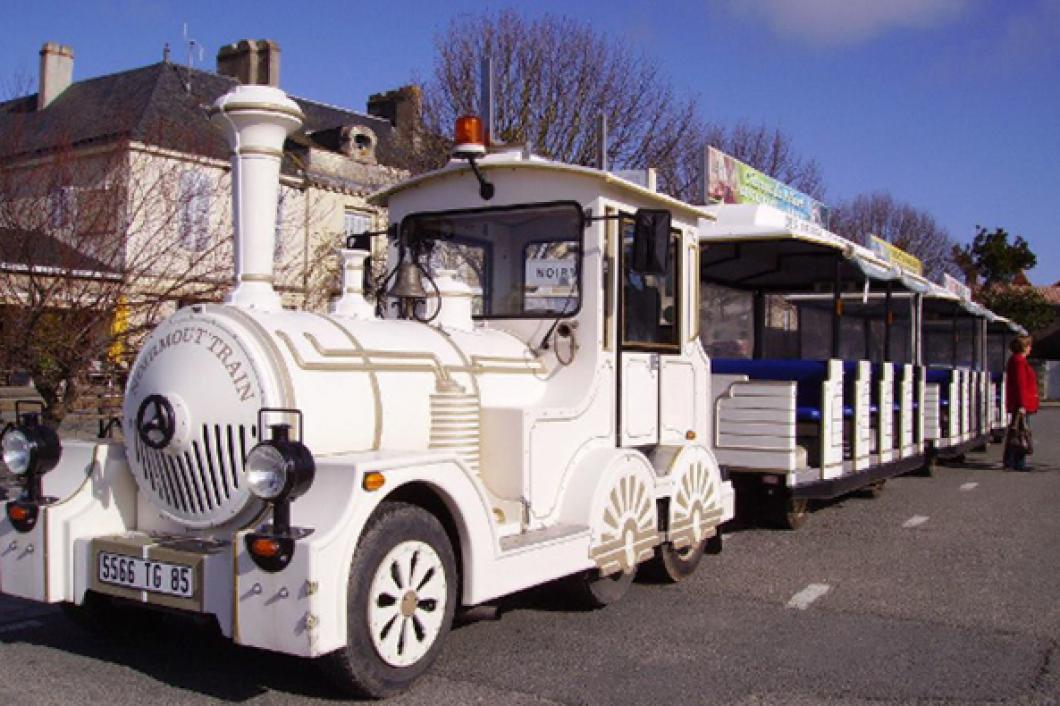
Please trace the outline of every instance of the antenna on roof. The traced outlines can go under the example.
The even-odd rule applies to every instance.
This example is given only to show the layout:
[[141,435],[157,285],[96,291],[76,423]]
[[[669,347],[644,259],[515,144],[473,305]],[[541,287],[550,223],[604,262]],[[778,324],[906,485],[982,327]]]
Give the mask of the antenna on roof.
[[195,39],[190,37],[188,33],[188,25],[186,21],[183,24],[183,39],[188,49],[188,59],[187,63],[188,73],[185,83],[185,88],[189,93],[191,89],[190,76],[191,78],[191,71],[194,67],[195,54],[197,49],[199,62],[203,61],[203,46]]

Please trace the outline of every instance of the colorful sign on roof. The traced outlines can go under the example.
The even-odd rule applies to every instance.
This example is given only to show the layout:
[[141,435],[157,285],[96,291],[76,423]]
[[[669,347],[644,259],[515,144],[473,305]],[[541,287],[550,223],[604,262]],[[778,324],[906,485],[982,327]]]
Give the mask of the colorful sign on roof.
[[885,240],[874,235],[870,235],[870,246],[872,251],[881,258],[900,267],[904,270],[919,275],[923,275],[923,263],[916,257]]
[[706,194],[708,202],[717,203],[744,204],[749,203],[766,204],[820,226],[827,228],[829,208],[811,197],[712,147],[708,147],[707,153],[706,184]]

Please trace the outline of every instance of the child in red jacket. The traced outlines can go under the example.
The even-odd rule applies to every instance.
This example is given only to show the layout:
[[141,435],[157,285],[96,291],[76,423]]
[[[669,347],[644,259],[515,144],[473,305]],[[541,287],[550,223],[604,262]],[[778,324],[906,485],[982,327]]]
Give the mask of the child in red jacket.
[[[1039,408],[1038,388],[1036,375],[1026,359],[1032,348],[1032,338],[1028,336],[1021,336],[1012,340],[1010,347],[1011,354],[1006,367],[1006,380],[1005,384],[1006,406],[1011,412],[1013,422],[1017,414],[1023,414],[1025,422],[1030,415],[1037,412]],[[1007,437],[1003,460],[1004,467],[1019,471],[1026,471],[1026,455],[1022,449],[1009,444]]]

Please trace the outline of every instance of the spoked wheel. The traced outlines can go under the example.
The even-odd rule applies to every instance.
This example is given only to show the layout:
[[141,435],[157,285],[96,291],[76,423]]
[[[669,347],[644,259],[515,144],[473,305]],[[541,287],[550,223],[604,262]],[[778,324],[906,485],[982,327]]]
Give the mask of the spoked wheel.
[[380,698],[396,694],[408,688],[435,660],[450,629],[455,609],[457,577],[455,557],[444,528],[435,517],[421,508],[403,503],[384,503],[369,521],[355,552],[348,587],[348,646],[322,658],[322,663],[340,688],[352,694]]
[[707,538],[681,549],[677,549],[669,542],[660,545],[656,548],[654,557],[643,565],[643,575],[647,580],[663,583],[676,583],[690,576],[694,573],[702,559],[708,542]]
[[599,609],[618,601],[628,592],[636,574],[636,570],[626,573],[621,571],[605,576],[600,576],[598,570],[590,570],[567,578],[567,588],[573,599],[581,605],[589,609]]
[[808,517],[809,506],[806,498],[788,498],[780,497],[774,499],[773,522],[779,529],[797,530],[804,525]]

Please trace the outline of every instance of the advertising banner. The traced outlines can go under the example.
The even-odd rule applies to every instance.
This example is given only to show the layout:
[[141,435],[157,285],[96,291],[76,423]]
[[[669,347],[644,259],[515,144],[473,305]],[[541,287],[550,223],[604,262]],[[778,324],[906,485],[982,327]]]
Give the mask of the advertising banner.
[[872,251],[883,259],[900,267],[904,270],[919,275],[923,275],[923,263],[913,255],[874,235],[870,235],[870,246]]
[[737,204],[746,203],[766,204],[827,229],[828,221],[828,207],[809,196],[712,147],[707,147],[706,194],[708,202]]

